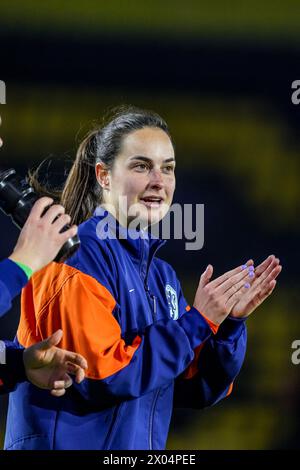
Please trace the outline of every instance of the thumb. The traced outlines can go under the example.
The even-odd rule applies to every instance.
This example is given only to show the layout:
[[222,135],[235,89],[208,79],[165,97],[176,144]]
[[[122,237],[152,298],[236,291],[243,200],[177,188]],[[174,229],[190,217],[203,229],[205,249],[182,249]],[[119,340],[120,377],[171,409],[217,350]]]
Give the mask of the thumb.
[[199,285],[200,287],[204,287],[209,283],[213,273],[213,266],[210,264],[209,264],[206,269],[203,273],[200,278],[200,282]]
[[49,349],[53,346],[56,346],[61,340],[63,335],[63,331],[60,329],[59,329],[45,340],[40,343],[40,350],[45,350]]

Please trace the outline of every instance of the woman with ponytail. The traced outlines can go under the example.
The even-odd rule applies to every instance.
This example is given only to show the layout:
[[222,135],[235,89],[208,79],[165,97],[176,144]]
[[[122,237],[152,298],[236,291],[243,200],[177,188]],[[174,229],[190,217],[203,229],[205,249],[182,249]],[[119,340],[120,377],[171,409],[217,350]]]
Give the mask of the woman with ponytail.
[[173,407],[203,408],[214,404],[230,394],[233,382],[243,363],[246,347],[246,318],[273,292],[280,269],[279,260],[272,255],[254,269],[252,259],[212,280],[213,269],[210,264],[201,276],[192,307],[186,302],[173,267],[155,255],[164,242],[152,235],[150,228],[164,218],[171,205],[175,188],[175,161],[174,146],[166,123],[157,113],[130,107],[121,110],[102,128],[92,130],[79,146],[76,158],[63,190],[60,201],[72,218],[72,222],[79,225],[80,249],[64,263],[53,263],[33,276],[22,297],[22,313],[17,335],[18,341],[24,348],[42,340],[60,328],[65,332],[61,347],[81,353],[88,361],[87,377],[79,384],[74,384],[60,402],[29,383],[22,383],[10,397],[5,444],[5,449],[165,449]]

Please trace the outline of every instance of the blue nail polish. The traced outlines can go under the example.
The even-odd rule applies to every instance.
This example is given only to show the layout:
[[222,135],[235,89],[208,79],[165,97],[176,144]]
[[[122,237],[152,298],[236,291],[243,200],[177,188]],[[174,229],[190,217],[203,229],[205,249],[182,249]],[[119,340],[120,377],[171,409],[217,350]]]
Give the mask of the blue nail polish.
[[245,289],[246,288],[250,288],[250,284],[249,283],[245,283],[247,284],[244,284]]
[[249,276],[250,278],[254,277],[255,273],[252,271],[249,272]]
[[248,267],[247,264],[243,264],[245,265],[242,265],[241,269],[243,270],[247,268]]
[[249,267],[249,271],[254,271],[254,269],[255,269],[253,265],[252,265],[250,266]]

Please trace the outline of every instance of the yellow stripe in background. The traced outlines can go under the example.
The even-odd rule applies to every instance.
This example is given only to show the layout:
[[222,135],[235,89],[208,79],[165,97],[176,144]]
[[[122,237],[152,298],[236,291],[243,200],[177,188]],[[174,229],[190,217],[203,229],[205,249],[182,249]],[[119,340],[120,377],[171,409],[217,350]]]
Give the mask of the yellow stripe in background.
[[105,33],[118,34],[136,34],[152,36],[161,35],[172,37],[176,36],[182,39],[190,37],[208,38],[225,37],[235,39],[246,37],[254,39],[271,40],[277,40],[283,43],[291,40],[295,43],[300,43],[299,26],[299,2],[295,0],[289,0],[285,2],[278,0],[266,0],[262,2],[258,0],[247,1],[233,0],[216,0],[212,2],[195,0],[190,0],[183,2],[179,0],[153,0],[149,1],[131,0],[114,0],[107,2],[96,0],[88,0],[84,2],[80,0],[52,0],[48,2],[42,2],[35,0],[2,0],[0,6],[1,28],[8,28],[12,30],[23,30],[56,33],[62,32],[68,34],[79,32],[83,32],[87,35],[97,35]]

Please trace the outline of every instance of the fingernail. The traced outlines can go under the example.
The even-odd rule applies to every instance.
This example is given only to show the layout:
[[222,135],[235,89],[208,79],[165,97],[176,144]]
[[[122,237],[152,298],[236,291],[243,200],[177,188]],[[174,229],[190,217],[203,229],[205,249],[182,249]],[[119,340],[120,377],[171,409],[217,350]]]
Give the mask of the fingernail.
[[250,288],[250,284],[249,283],[245,283],[244,286],[246,288]]
[[255,273],[252,271],[249,272],[249,276],[250,278],[254,277]]
[[255,269],[253,265],[249,266],[248,270],[249,268],[249,271],[254,271],[254,269]]
[[245,265],[242,265],[241,269],[243,270],[247,268],[248,267],[247,264],[243,264]]

